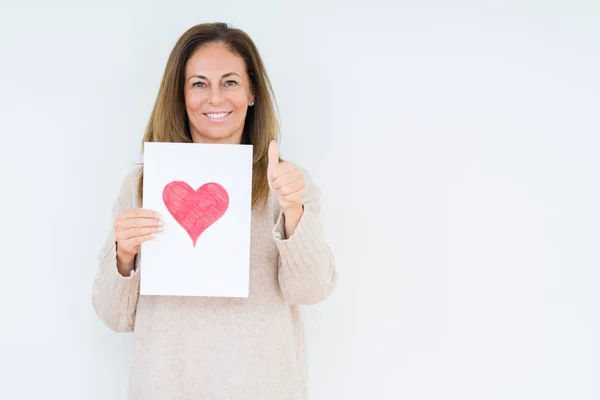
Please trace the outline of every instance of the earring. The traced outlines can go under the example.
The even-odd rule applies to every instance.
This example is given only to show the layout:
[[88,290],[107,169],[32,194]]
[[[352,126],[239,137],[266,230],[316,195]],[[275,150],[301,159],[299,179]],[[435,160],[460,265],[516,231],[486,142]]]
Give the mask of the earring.
[[253,106],[254,105],[254,101],[251,101],[249,104],[249,106]]

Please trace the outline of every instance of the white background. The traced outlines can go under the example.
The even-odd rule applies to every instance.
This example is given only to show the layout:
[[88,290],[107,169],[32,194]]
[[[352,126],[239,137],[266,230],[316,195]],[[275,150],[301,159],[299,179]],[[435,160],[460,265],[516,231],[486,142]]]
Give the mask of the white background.
[[140,143],[171,47],[186,28],[203,21],[226,20],[250,32],[262,52],[278,96],[283,130],[282,155],[307,168],[323,191],[323,222],[338,262],[340,283],[329,301],[305,309],[310,365],[310,399],[507,400],[590,400],[600,398],[600,188],[600,5],[598,1],[374,1],[358,2],[316,1],[240,1],[205,1],[87,2],[87,6],[55,2],[33,8],[2,3],[0,18],[1,208],[3,212],[0,339],[1,399],[124,399],[130,366],[131,335],[110,332],[93,313],[90,293],[100,247],[111,224],[110,209],[124,175],[139,158]]

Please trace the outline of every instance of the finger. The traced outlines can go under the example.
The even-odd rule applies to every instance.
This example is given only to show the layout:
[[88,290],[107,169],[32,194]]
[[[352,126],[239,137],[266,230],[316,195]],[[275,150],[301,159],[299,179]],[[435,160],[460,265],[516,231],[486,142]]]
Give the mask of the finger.
[[139,217],[141,218],[132,218],[120,219],[115,222],[115,231],[123,231],[134,228],[143,228],[158,227],[163,225],[163,222],[161,220],[153,218],[145,218]]
[[276,189],[283,187],[296,181],[303,181],[302,174],[298,171],[294,169],[289,169],[281,175],[274,177],[273,183],[273,187]]
[[143,228],[135,227],[125,230],[119,231],[117,235],[117,239],[124,240],[147,235],[154,233],[161,232],[163,227],[155,227]]
[[306,193],[304,186],[302,186],[302,187],[289,193],[280,195],[279,198],[283,201],[289,203],[297,202],[301,202],[304,200]]
[[160,227],[164,225],[163,221],[159,219],[149,218],[140,218],[142,217],[128,220],[132,225],[134,227]]
[[[271,175],[271,180],[272,178],[273,183],[279,179],[285,177],[288,179],[301,179],[301,175],[293,163],[281,163],[274,169]],[[280,183],[279,186],[283,185],[283,183]],[[294,174],[291,177],[290,174]]]
[[132,209],[127,209],[122,212],[122,216],[125,218],[143,218],[158,219],[161,217],[160,216],[156,211],[148,209],[140,208],[130,208]]
[[304,188],[304,181],[295,180],[278,188],[277,191],[278,195],[283,196],[289,195],[299,190]]
[[156,234],[152,233],[153,234],[150,234],[139,236],[122,241],[122,247],[125,249],[131,250],[143,243],[150,240],[154,238]]

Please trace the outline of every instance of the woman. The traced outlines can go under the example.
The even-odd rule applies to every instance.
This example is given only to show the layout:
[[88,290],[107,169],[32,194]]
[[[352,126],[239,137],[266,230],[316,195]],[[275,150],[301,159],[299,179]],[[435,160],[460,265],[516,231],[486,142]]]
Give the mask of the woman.
[[292,400],[305,399],[307,382],[303,326],[299,306],[321,302],[329,296],[337,281],[334,259],[326,242],[319,218],[319,192],[306,172],[293,164],[279,160],[277,142],[278,132],[271,86],[260,56],[253,42],[244,31],[229,28],[226,24],[200,24],[186,31],[176,44],[168,60],[158,95],[142,142],[170,142],[253,144],[253,166],[250,279],[249,298],[139,296],[141,244],[160,234],[161,222],[153,210],[141,209],[143,170],[139,168],[126,175],[113,209],[114,225],[100,253],[100,262],[93,289],[93,305],[98,316],[112,329],[118,332],[134,332],[135,340],[129,394],[129,399],[213,399]]

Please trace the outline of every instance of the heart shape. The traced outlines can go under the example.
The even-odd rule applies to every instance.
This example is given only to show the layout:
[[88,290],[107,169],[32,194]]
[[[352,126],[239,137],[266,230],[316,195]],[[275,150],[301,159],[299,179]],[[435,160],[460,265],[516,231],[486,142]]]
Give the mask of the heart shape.
[[163,190],[163,200],[168,210],[176,221],[182,226],[189,235],[192,240],[194,248],[198,239],[203,232],[223,216],[229,205],[229,197],[228,193],[224,187],[217,183],[211,182],[203,185],[195,191],[186,182],[180,181],[173,181],[166,185]]

